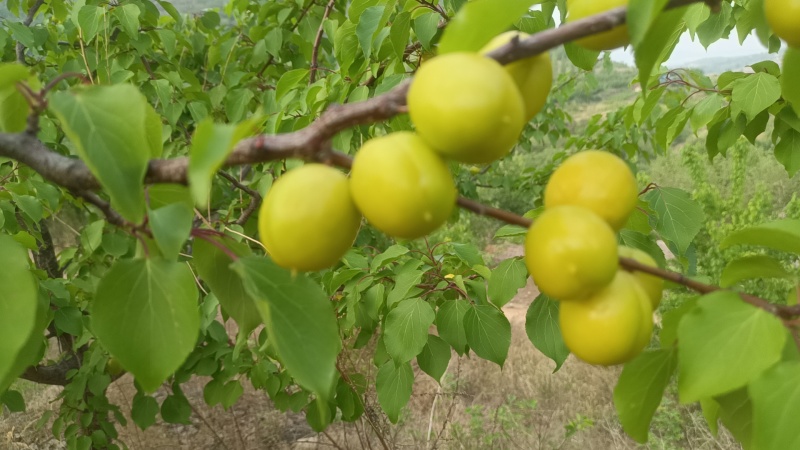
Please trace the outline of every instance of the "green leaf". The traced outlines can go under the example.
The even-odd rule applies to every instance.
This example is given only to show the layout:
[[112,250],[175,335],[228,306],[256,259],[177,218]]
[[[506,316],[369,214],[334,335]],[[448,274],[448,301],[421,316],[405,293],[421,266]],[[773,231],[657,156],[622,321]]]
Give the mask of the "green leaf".
[[720,282],[722,287],[728,287],[746,279],[769,278],[788,278],[792,275],[785,270],[782,264],[778,261],[766,255],[753,255],[736,259],[728,263],[721,275]]
[[446,371],[450,361],[451,355],[451,348],[449,344],[439,337],[435,335],[429,335],[427,342],[422,351],[417,357],[417,361],[420,368],[438,382],[441,383],[441,379]]
[[92,330],[100,342],[120,363],[125,370],[132,373],[145,392],[154,392],[174,372],[179,368],[196,344],[200,323],[197,300],[198,292],[192,272],[186,264],[164,260],[118,260],[106,273],[99,283],[91,306]]
[[476,52],[497,35],[505,31],[519,19],[533,5],[541,2],[541,0],[505,0],[500,8],[495,0],[473,0],[463,5],[456,15],[450,20],[439,43],[439,54],[464,51],[469,52]]
[[716,93],[712,93],[693,106],[690,118],[690,121],[693,131],[697,132],[701,128],[706,126],[714,117],[720,109],[722,109],[725,103],[724,97]]
[[140,9],[136,4],[128,3],[114,8],[112,13],[117,19],[125,32],[130,38],[134,40],[138,38]]
[[626,20],[628,27],[628,32],[632,46],[636,48],[644,38],[657,16],[663,11],[664,7],[667,3],[667,0],[631,0],[628,5]]
[[800,254],[800,220],[788,219],[776,221],[750,227],[737,231],[727,236],[720,245],[720,249],[725,249],[735,245],[750,245],[767,247],[772,249],[796,254]]
[[88,42],[96,35],[99,27],[104,15],[104,9],[101,7],[93,5],[85,5],[78,10],[77,17],[77,21],[78,25],[81,29],[83,42]]
[[642,91],[645,95],[650,85],[651,75],[656,72],[662,63],[668,59],[679,40],[681,35],[686,28],[686,24],[683,18],[688,8],[677,8],[662,13],[650,27],[642,42],[634,49],[636,65],[639,72],[639,79],[643,87]]
[[775,146],[774,154],[777,159],[784,167],[791,178],[800,170],[800,132],[792,128],[787,128],[780,137],[780,141]]
[[233,380],[226,382],[214,379],[209,382],[205,387],[203,391],[203,396],[206,403],[212,407],[218,404],[222,404],[223,408],[227,410],[236,403],[243,393],[243,387],[238,380]]
[[28,252],[10,237],[5,235],[0,235],[0,266],[4,268],[0,273],[0,286],[4,287],[0,295],[0,393],[6,390],[11,383],[20,375],[25,367],[18,368],[15,363],[28,343],[36,327],[37,309],[38,301],[37,284],[33,276],[28,269]]
[[159,411],[159,406],[155,398],[145,395],[140,392],[137,392],[132,401],[131,414],[132,419],[140,429],[145,430],[156,422],[156,416]]
[[161,416],[165,422],[175,424],[191,424],[190,418],[191,416],[192,410],[187,398],[181,394],[174,394],[166,397],[161,406]]
[[399,302],[387,315],[385,319],[383,334],[386,350],[393,359],[398,362],[405,362],[409,361],[419,354],[428,341],[428,330],[435,320],[435,312],[429,304],[420,298],[412,298]]
[[494,362],[502,367],[507,357],[511,339],[511,327],[509,321],[501,311],[493,306],[487,305],[471,305],[464,315],[464,326],[467,342],[471,349],[481,358]]
[[389,293],[387,299],[387,305],[391,308],[398,302],[409,297],[409,293],[414,287],[420,283],[424,274],[423,270],[417,269],[422,263],[418,260],[410,260],[395,270],[395,286]]
[[23,82],[27,82],[33,90],[38,88],[38,83],[36,79],[31,77],[29,69],[22,65],[15,63],[4,63],[0,65],[0,132],[6,132],[10,133],[19,132],[25,130],[27,123],[27,118],[30,111],[30,107],[24,96],[17,88],[17,83]]
[[196,204],[204,207],[208,203],[212,180],[215,175],[237,143],[244,138],[254,133],[256,126],[260,119],[255,118],[245,121],[238,125],[215,124],[209,117],[198,124],[192,139],[189,155],[190,159],[189,163],[188,176],[191,192]]
[[660,187],[650,191],[645,195],[645,199],[657,216],[655,228],[663,238],[673,241],[677,246],[680,253],[684,254],[692,241],[701,228],[705,219],[705,215],[700,205],[690,198],[689,194],[682,190],[675,188]]
[[149,216],[149,224],[155,240],[164,257],[170,260],[176,259],[183,245],[189,236],[192,226],[192,220],[194,216],[194,210],[183,203],[174,203],[169,205],[150,211]]
[[523,288],[527,284],[528,274],[524,261],[520,258],[509,258],[500,263],[492,272],[488,285],[488,292],[489,298],[496,306],[501,307],[508,303],[517,293],[519,289]]
[[779,364],[771,368],[749,386],[749,391],[752,403],[753,413],[753,447],[760,449],[785,449],[800,448],[800,435],[794,425],[796,418],[800,416],[800,386],[797,381],[800,380],[800,362],[793,361]]
[[408,402],[411,396],[414,379],[414,374],[409,362],[399,364],[390,359],[381,366],[377,374],[376,381],[376,387],[378,400],[382,408],[392,423],[397,423],[402,410]]
[[[199,276],[211,289],[219,301],[224,311],[237,322],[241,335],[247,335],[263,322],[253,299],[246,291],[242,280],[230,266],[232,262],[231,257],[224,252],[217,246],[204,239],[195,238],[193,244],[193,261]],[[239,257],[251,255],[250,251],[246,244],[239,243],[229,238],[208,237],[227,249]]]
[[742,388],[713,399],[719,404],[719,415],[722,422],[735,438],[742,446],[744,450],[752,449],[753,423],[753,405],[751,401],[746,388]]
[[356,29],[356,35],[365,58],[369,59],[372,49],[372,41],[374,34],[378,28],[384,11],[384,6],[373,6],[364,10],[360,16]]
[[721,291],[701,297],[697,306],[683,317],[678,328],[679,356],[679,394],[682,402],[690,402],[725,393],[745,385],[780,359],[786,336],[781,320],[761,309],[744,302],[736,293]]
[[364,404],[359,394],[341,377],[336,390],[336,403],[341,412],[341,417],[344,422],[352,422],[359,419],[363,415],[364,409]]
[[430,49],[432,41],[438,30],[438,25],[441,17],[438,13],[432,12],[422,14],[422,15],[414,19],[414,30],[418,39],[425,50]]
[[336,318],[332,305],[318,284],[301,274],[293,274],[264,257],[250,256],[239,259],[232,267],[243,278],[246,292],[255,299],[269,335],[281,361],[293,378],[301,385],[326,401],[332,400],[336,374],[335,364],[341,345]]
[[145,207],[143,182],[151,152],[146,136],[147,100],[134,86],[121,84],[109,86],[94,86],[71,93],[64,91],[52,93],[49,100],[50,108],[60,121],[65,133],[74,144],[78,154],[110,196],[112,205],[128,220],[139,224],[144,216]]
[[783,62],[781,80],[781,90],[783,98],[790,103],[797,115],[800,115],[800,83],[796,83],[800,76],[800,50],[789,47],[786,51]]
[[400,257],[408,253],[409,249],[401,245],[395,244],[386,249],[384,252],[374,257],[370,265],[370,272],[374,273],[385,265],[396,260]]
[[411,25],[410,26],[411,16],[409,12],[401,12],[395,16],[391,25],[389,38],[393,48],[396,58],[400,59],[403,58],[405,50],[409,40]]
[[781,92],[781,87],[778,78],[767,73],[763,72],[749,75],[736,80],[731,84],[732,92],[731,100],[732,106],[736,106],[744,112],[748,120],[752,120],[760,113],[767,108],[771,106],[780,98]]
[[460,300],[447,300],[439,307],[436,318],[436,324],[439,336],[452,346],[458,355],[463,355],[467,350],[467,342],[464,324],[464,318],[467,312],[470,308],[468,301]]
[[530,305],[527,312],[525,330],[529,339],[540,352],[554,361],[556,365],[554,372],[558,371],[570,353],[563,340],[560,329],[559,320],[559,303],[541,293]]
[[600,52],[583,48],[573,42],[568,42],[564,44],[565,52],[570,61],[577,67],[586,71],[592,71],[597,62]]
[[5,405],[11,413],[18,412],[25,412],[25,402],[22,394],[18,391],[10,389],[0,394],[0,405]]
[[279,101],[291,90],[295,88],[298,84],[309,76],[309,69],[293,69],[283,74],[276,84],[276,100]]
[[624,430],[629,435],[639,443],[646,443],[648,439],[648,432],[652,418],[661,401],[666,387],[675,370],[677,362],[676,353],[670,350],[656,350],[643,353],[625,365],[614,391],[614,403]]

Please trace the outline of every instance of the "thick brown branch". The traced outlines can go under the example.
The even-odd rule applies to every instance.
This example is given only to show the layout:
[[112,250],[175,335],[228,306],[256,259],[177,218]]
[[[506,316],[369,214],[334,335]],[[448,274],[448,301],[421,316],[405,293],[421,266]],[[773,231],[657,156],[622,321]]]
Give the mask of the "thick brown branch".
[[71,382],[67,378],[67,374],[70,370],[79,369],[80,365],[77,357],[70,356],[59,362],[51,365],[40,365],[28,367],[20,378],[42,384],[65,386]]

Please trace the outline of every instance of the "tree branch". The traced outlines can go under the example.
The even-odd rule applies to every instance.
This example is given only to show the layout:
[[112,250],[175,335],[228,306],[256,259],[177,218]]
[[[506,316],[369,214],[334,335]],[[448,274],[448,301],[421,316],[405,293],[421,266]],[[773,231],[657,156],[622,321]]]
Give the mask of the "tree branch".
[[318,62],[319,50],[321,43],[325,23],[335,3],[335,0],[330,0],[326,6],[313,44],[312,54],[309,72],[309,86],[315,82],[316,74],[318,67]]
[[[43,0],[37,0],[30,8],[26,17],[22,23],[26,27],[30,26],[34,19],[36,14],[45,1]],[[25,47],[21,42],[17,42],[16,47],[16,57],[18,62],[25,65],[25,59],[24,55]]]
[[51,365],[40,365],[28,367],[20,378],[41,384],[65,386],[71,382],[66,375],[71,370],[76,370],[80,368],[80,362],[76,356],[72,355],[59,362]]
[[258,192],[242,183],[233,176],[221,170],[218,174],[232,183],[237,188],[241,190],[250,196],[251,200],[247,207],[243,209],[241,216],[234,222],[239,225],[244,225],[252,214],[253,214],[260,204],[262,200],[261,196]]

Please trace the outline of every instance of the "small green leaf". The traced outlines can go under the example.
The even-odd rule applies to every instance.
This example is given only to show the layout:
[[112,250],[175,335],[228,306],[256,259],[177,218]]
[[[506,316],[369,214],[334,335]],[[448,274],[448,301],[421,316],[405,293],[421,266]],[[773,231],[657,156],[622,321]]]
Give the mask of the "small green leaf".
[[156,422],[156,414],[158,414],[158,402],[152,397],[145,395],[138,391],[133,398],[133,402],[131,406],[131,418],[136,425],[144,431]]
[[520,18],[533,5],[542,0],[505,0],[500,8],[495,0],[473,0],[463,5],[456,15],[451,18],[439,43],[439,54],[464,51],[469,52],[476,52],[497,35],[506,30]]
[[410,260],[395,270],[395,286],[389,293],[387,299],[387,305],[391,308],[398,302],[409,297],[409,293],[420,283],[425,272],[417,268],[422,264],[420,260]]
[[767,108],[772,105],[780,98],[781,92],[781,88],[779,80],[774,76],[763,72],[749,75],[738,79],[731,84],[732,91],[731,102],[745,113],[748,120],[752,120],[760,113]]
[[[242,335],[247,335],[263,322],[253,299],[246,291],[242,280],[236,272],[231,269],[232,260],[230,256],[220,249],[219,245],[226,248],[239,257],[251,255],[250,251],[246,244],[239,243],[229,238],[222,238],[210,237],[205,239],[195,238],[193,245],[193,260],[199,276],[211,289],[216,296],[225,312],[236,321]],[[219,246],[210,243],[207,239],[214,240]]]
[[318,284],[301,274],[293,274],[264,257],[249,256],[241,258],[233,264],[233,269],[243,278],[246,292],[254,299],[264,321],[269,337],[286,369],[297,382],[323,399],[332,401],[335,385],[336,369],[335,365],[341,346],[336,318],[332,305]]
[[397,423],[402,410],[408,402],[411,396],[414,379],[414,374],[410,364],[407,362],[398,364],[392,360],[387,360],[380,368],[377,374],[376,381],[376,387],[378,400],[382,408],[392,423]]
[[25,412],[25,402],[22,394],[18,391],[10,389],[0,395],[0,405],[4,405],[8,408],[9,412]]
[[800,437],[794,424],[800,415],[800,386],[797,381],[800,380],[800,362],[793,361],[779,364],[766,371],[763,375],[750,384],[749,389],[753,411],[753,447],[760,449],[787,449],[800,448]]
[[780,262],[766,255],[755,255],[751,256],[746,256],[729,262],[723,271],[720,280],[721,287],[728,287],[746,279],[769,278],[786,278],[791,277],[790,273],[786,271]]
[[780,359],[786,337],[782,322],[770,313],[742,301],[736,293],[721,291],[701,297],[697,306],[684,316],[678,328],[679,356],[679,394],[682,402],[690,402],[732,391],[745,385]]
[[298,86],[298,84],[309,76],[309,69],[293,69],[283,74],[276,84],[276,100],[279,101],[291,90]]
[[209,118],[198,124],[193,137],[190,152],[188,178],[192,194],[196,204],[204,207],[208,202],[212,179],[234,147],[240,140],[252,134],[260,120],[256,118],[247,120],[238,125],[230,125],[216,124]]
[[677,361],[675,352],[668,350],[656,350],[643,353],[625,365],[614,392],[614,403],[624,430],[629,435],[639,443],[646,443],[648,439],[648,432],[652,418],[661,401],[664,392],[675,369]]
[[560,303],[541,293],[529,306],[526,316],[526,334],[535,347],[546,356],[554,361],[556,365],[554,372],[558,371],[570,353],[564,342],[560,331],[559,318],[558,318]]
[[117,19],[125,32],[130,38],[134,40],[138,38],[140,9],[136,4],[128,3],[114,8],[112,13]]
[[800,132],[792,128],[787,128],[780,136],[780,140],[775,146],[774,153],[777,160],[783,165],[790,177],[793,177],[800,169]]
[[692,199],[687,192],[676,188],[660,187],[650,191],[645,195],[645,199],[657,215],[655,228],[663,238],[673,241],[677,246],[680,253],[684,254],[695,236],[700,230],[705,219],[705,215],[700,205]]
[[82,33],[82,40],[86,42],[90,41],[97,33],[99,27],[104,15],[104,10],[102,7],[94,5],[85,5],[80,8],[77,13],[77,21]]
[[395,244],[386,249],[384,252],[374,257],[370,265],[370,272],[375,272],[380,269],[385,265],[396,260],[400,257],[408,253],[409,249],[401,245]]
[[2,63],[0,66],[0,132],[6,132],[10,133],[19,132],[25,130],[27,122],[27,118],[30,111],[30,106],[21,92],[17,89],[17,83],[23,82],[27,82],[33,90],[38,89],[38,83],[36,79],[31,77],[29,69],[20,64],[14,63]]
[[190,419],[192,410],[187,398],[181,394],[174,394],[166,397],[161,406],[161,415],[164,421],[168,423],[179,424],[189,424],[191,423]]
[[668,0],[631,0],[628,5],[628,9],[626,19],[628,26],[628,32],[632,46],[636,48],[644,38],[656,18],[662,11]]
[[411,298],[400,302],[386,315],[383,332],[384,343],[390,356],[397,362],[405,362],[409,361],[419,354],[428,341],[428,329],[433,324],[435,317],[434,309],[426,302],[419,298]]
[[18,368],[15,362],[25,348],[36,327],[38,289],[36,281],[28,269],[28,256],[27,251],[10,237],[0,234],[0,266],[4,268],[0,273],[0,286],[4,286],[0,296],[0,393],[4,391],[20,374],[25,367]]
[[429,335],[427,342],[422,351],[417,357],[417,361],[421,370],[422,370],[438,382],[441,383],[441,379],[446,371],[450,361],[451,355],[451,346],[439,337],[434,335]]
[[511,339],[511,326],[503,312],[493,306],[487,305],[472,305],[466,312],[464,316],[464,326],[467,342],[476,355],[484,359],[494,362],[502,367],[507,357]]
[[722,422],[725,426],[742,446],[744,450],[748,450],[756,448],[752,446],[753,426],[753,405],[748,394],[748,390],[744,387],[723,395],[719,396],[714,399],[719,405],[719,416]]
[[194,216],[193,209],[182,203],[175,203],[150,211],[149,216],[149,222],[153,236],[163,255],[167,259],[173,260],[177,258],[180,251],[189,236],[192,226],[192,220]]
[[132,373],[145,392],[153,392],[180,366],[195,347],[200,324],[200,319],[197,306],[198,292],[193,275],[186,264],[163,260],[118,260],[106,273],[99,283],[91,306],[92,328],[98,340],[120,363],[125,370]]
[[643,87],[642,91],[645,96],[649,88],[652,74],[657,71],[662,63],[668,59],[679,40],[681,35],[686,28],[686,24],[683,18],[688,8],[677,8],[662,13],[649,28],[645,37],[634,50],[636,63],[639,74],[639,79]]
[[600,52],[583,48],[573,42],[568,42],[564,44],[565,52],[570,61],[577,67],[586,71],[591,71],[597,63]]
[[800,49],[795,49],[790,47],[786,51],[783,62],[781,80],[782,95],[785,100],[790,103],[797,115],[800,115],[800,85],[797,81],[800,77]]
[[469,308],[469,302],[462,300],[447,300],[439,307],[436,318],[436,324],[439,336],[452,346],[459,355],[463,355],[467,350],[467,342],[464,324],[464,317]]
[[736,245],[750,245],[767,247],[772,249],[796,254],[800,254],[800,220],[788,219],[784,219],[750,227],[737,231],[727,236],[719,247],[723,249]]
[[517,293],[519,289],[523,288],[527,284],[528,274],[525,264],[521,258],[509,258],[500,263],[492,272],[488,285],[488,292],[489,298],[496,306],[501,307],[508,303]]
[[146,138],[147,100],[133,85],[120,84],[109,86],[92,86],[73,93],[62,91],[52,93],[49,100],[50,108],[60,121],[65,133],[74,144],[78,154],[111,197],[111,204],[128,220],[135,223],[141,223],[145,213],[144,188],[144,178],[152,149]]
[[356,29],[356,36],[357,36],[363,53],[365,58],[369,59],[372,51],[372,39],[375,32],[378,28],[384,11],[384,6],[373,6],[364,10],[360,16]]
[[414,19],[414,25],[413,27],[418,39],[425,50],[430,49],[432,41],[438,30],[439,21],[441,17],[438,13],[433,12],[429,12],[419,16]]

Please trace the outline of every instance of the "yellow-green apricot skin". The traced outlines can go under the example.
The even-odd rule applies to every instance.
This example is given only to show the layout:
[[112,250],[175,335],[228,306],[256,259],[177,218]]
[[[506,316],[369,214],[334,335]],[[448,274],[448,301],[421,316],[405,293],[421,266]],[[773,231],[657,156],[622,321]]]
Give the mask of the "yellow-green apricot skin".
[[289,172],[279,178],[268,192],[261,206],[258,221],[260,238],[274,262],[282,267],[297,271],[316,271],[335,265],[352,245],[360,227],[361,216],[350,195],[349,181],[343,173],[336,169],[320,164],[308,164]]
[[609,285],[580,302],[562,302],[559,311],[559,320],[562,336],[566,345],[575,356],[587,363],[606,366],[621,364],[632,359],[642,351],[649,342],[653,327],[652,310],[646,294],[639,284],[630,273],[620,270]]
[[545,188],[544,199],[545,206],[574,205],[588,208],[608,222],[615,231],[621,230],[638,203],[638,193],[636,179],[627,164],[620,158],[610,153],[597,150],[587,150],[568,157],[552,174]]
[[789,46],[800,50],[800,0],[764,0],[764,10],[767,21],[774,34],[786,41]]
[[[577,44],[587,49],[597,51],[612,50],[629,44],[629,37],[627,25],[621,25],[608,31],[596,34],[577,40]],[[567,22],[576,21],[591,16],[605,12],[618,7],[628,6],[628,0],[568,0],[567,5],[568,13]]]
[[446,158],[470,164],[489,163],[507,155],[516,143],[525,124],[525,106],[514,81],[498,62],[475,53],[448,53],[431,59],[422,65],[416,74],[409,89],[407,100],[410,117],[419,135],[432,148]]
[[[529,121],[543,109],[552,86],[553,76],[551,59],[547,52],[511,63],[504,66],[507,72],[512,76],[525,104],[525,121]],[[515,36],[521,39],[528,38],[528,34],[517,31],[510,31],[497,36],[481,49],[480,53],[485,54],[510,42]]]
[[[661,278],[642,272],[636,271],[634,275],[642,287],[648,295],[653,310],[657,309],[662,298],[664,286],[664,282]],[[656,261],[648,254],[640,249],[624,246],[619,246],[619,256],[633,259],[640,263],[653,267],[658,267]]]
[[371,225],[394,238],[415,239],[426,235],[441,226],[449,217],[455,205],[457,193],[452,176],[444,160],[437,154],[416,134],[409,132],[398,132],[375,138],[366,142],[356,154],[352,166],[350,184],[352,196],[358,208]]
[[542,293],[559,300],[580,300],[590,295],[610,283],[618,269],[617,241],[614,232],[604,220],[591,211],[583,207],[566,205],[546,209],[536,220],[528,231],[525,244],[525,262],[534,281]]

